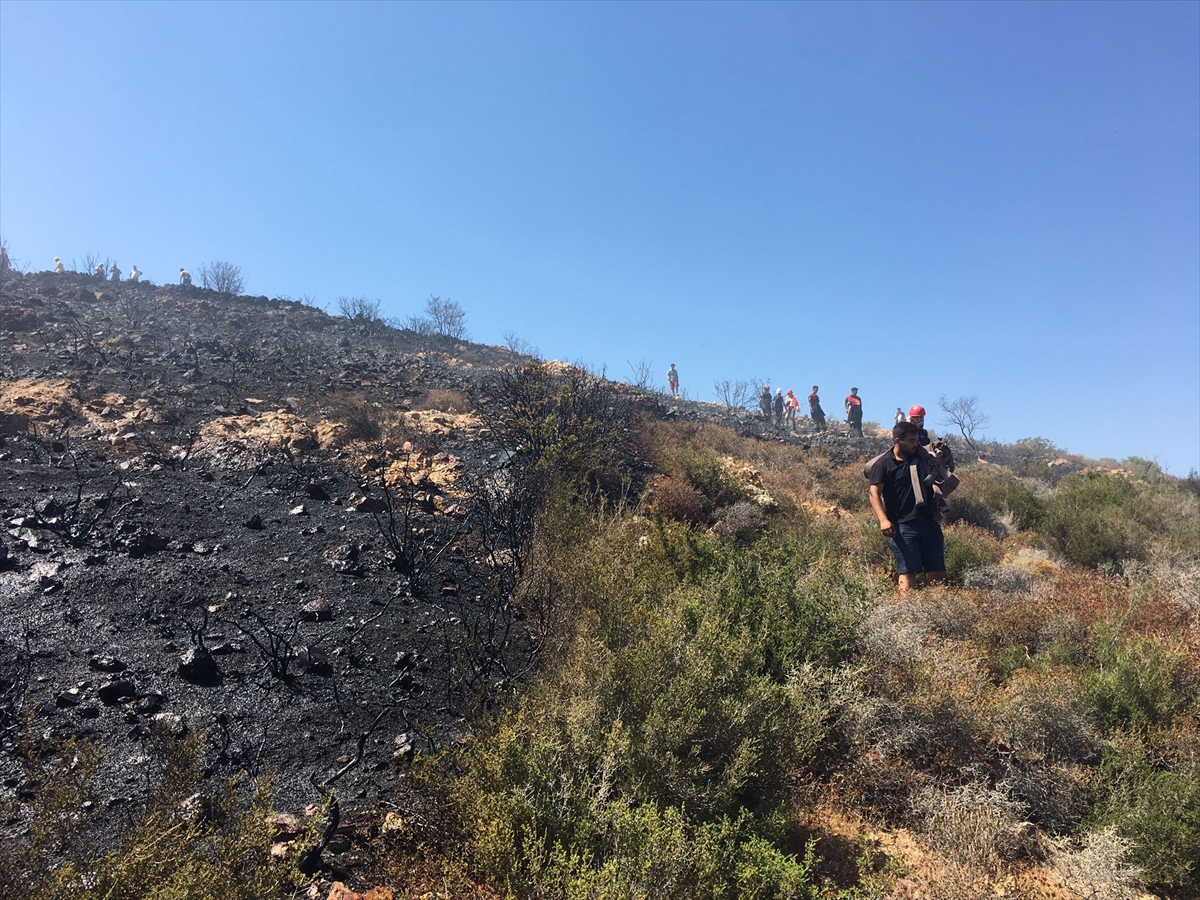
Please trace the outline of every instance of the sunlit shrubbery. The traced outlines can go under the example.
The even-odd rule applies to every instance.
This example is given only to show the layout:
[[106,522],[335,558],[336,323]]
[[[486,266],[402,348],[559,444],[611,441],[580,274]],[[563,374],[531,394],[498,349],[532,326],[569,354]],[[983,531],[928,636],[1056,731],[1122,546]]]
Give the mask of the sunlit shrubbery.
[[1133,481],[1125,477],[1097,471],[1066,477],[1044,503],[1045,514],[1037,524],[1037,529],[1053,549],[1071,561],[1081,565],[1120,564],[1127,560],[1144,561],[1149,558],[1153,545],[1160,542],[1175,551],[1195,558],[1200,552],[1200,516],[1195,497],[1174,482],[1161,481],[1153,485]]
[[492,883],[507,885],[515,896],[613,896],[740,897],[810,896],[811,884],[801,848],[786,846],[778,817],[787,801],[790,780],[825,734],[829,695],[820,678],[794,676],[807,665],[832,666],[849,657],[866,588],[814,567],[822,548],[794,541],[765,542],[747,549],[662,520],[638,530],[615,522],[577,543],[570,557],[555,555],[558,568],[580,566],[590,573],[575,600],[576,637],[564,658],[485,739],[470,747],[458,762],[466,771],[448,788],[475,865]]

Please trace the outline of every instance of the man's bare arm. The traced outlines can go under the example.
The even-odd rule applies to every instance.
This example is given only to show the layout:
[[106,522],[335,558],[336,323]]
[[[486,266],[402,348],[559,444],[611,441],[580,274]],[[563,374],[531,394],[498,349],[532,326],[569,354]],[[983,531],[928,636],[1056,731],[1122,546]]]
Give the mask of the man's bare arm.
[[888,518],[883,504],[881,486],[872,484],[869,489],[869,497],[872,508],[876,515],[879,522],[882,533],[888,537],[892,537],[894,532],[893,526]]

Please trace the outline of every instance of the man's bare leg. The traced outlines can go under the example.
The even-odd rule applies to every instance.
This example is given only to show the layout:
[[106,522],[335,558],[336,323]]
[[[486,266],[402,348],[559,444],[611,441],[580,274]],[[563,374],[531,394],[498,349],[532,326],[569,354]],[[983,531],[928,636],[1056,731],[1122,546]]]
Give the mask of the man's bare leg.
[[914,586],[915,580],[914,576],[909,574],[898,574],[898,593],[906,593]]

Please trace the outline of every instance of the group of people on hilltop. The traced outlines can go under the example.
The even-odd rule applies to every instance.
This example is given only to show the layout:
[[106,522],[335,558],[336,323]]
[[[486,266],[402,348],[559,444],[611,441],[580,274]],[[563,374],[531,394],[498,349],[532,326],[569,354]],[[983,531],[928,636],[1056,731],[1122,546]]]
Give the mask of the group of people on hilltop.
[[[759,408],[767,425],[779,429],[798,430],[797,418],[800,402],[792,389],[776,389],[773,396],[769,384],[764,384],[759,396]],[[862,402],[857,387],[853,387],[844,402],[846,418],[852,436],[862,438]],[[817,431],[826,431],[828,425],[819,394],[819,385],[814,385],[807,398],[809,417]]]
[[[99,262],[93,269],[93,276],[101,281],[121,282],[122,278],[122,272],[115,263],[107,267]],[[182,266],[179,271],[179,284],[185,286],[192,286],[192,275]],[[138,283],[143,273],[135,264],[124,280],[134,283]],[[55,256],[54,260],[55,266],[54,271],[58,274],[65,274],[66,270],[64,264],[59,257]]]

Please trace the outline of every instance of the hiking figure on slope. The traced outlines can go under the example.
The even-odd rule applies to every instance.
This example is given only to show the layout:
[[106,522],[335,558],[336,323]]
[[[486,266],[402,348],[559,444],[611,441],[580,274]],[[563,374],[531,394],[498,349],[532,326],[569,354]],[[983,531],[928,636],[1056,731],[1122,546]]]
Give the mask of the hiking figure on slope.
[[847,415],[847,422],[850,427],[851,437],[863,438],[862,427],[862,402],[858,395],[858,387],[852,387],[850,393],[845,400],[845,408]]
[[796,430],[796,415],[799,404],[798,400],[791,389],[788,389],[784,398],[785,410],[785,422],[788,429],[794,433]]
[[55,267],[55,272],[58,274],[65,274],[65,267],[58,256],[54,257]]
[[128,276],[128,281],[137,283],[143,273],[139,271],[136,265],[134,265]]
[[93,272],[94,276],[101,281],[105,280],[106,272],[106,267],[102,264],[97,264],[94,268]]
[[121,278],[121,272],[115,263],[110,268],[109,272],[110,274],[110,280],[114,282],[119,282]]
[[894,424],[900,424],[908,420],[906,416],[901,407],[897,407],[894,417]]
[[772,412],[772,401],[770,385],[765,383],[759,396],[759,401],[760,409],[764,417],[766,424],[770,427]]
[[957,479],[946,472],[933,455],[919,445],[919,429],[910,421],[893,426],[893,448],[869,461],[863,471],[869,482],[870,502],[883,534],[887,538],[897,564],[899,592],[906,592],[914,585],[917,574],[926,573],[929,583],[941,582],[945,575],[945,551],[938,507],[944,493],[949,493],[957,484]]
[[671,363],[666,375],[670,390],[673,397],[678,398],[679,392],[679,376],[675,364]]
[[785,402],[783,398],[782,389],[777,389],[773,402],[775,427],[778,429],[782,428]]
[[192,286],[192,277],[190,273],[181,267],[180,271],[179,280],[179,285]]
[[808,402],[810,410],[810,416],[817,431],[826,431],[826,423],[825,414],[820,404],[819,392],[819,386],[814,385],[812,391],[808,397]]

